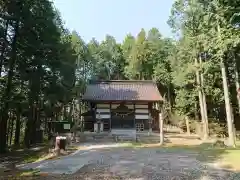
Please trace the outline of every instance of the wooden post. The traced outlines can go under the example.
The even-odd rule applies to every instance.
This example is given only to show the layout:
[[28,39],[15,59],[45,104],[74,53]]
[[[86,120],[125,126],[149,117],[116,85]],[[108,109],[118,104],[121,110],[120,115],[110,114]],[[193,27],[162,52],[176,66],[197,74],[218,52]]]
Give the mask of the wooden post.
[[159,123],[160,135],[159,133],[160,137],[160,145],[163,145],[164,141],[164,137],[163,128],[163,119],[161,111],[159,114]]

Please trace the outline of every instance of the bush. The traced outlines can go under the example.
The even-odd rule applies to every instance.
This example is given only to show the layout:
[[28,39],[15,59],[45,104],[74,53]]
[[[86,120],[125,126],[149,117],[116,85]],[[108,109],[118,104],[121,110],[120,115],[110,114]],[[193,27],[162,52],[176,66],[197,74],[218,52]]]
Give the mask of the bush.
[[209,125],[209,135],[211,136],[222,137],[226,137],[227,135],[227,129],[225,124],[217,122],[210,122]]
[[[225,125],[222,123],[209,121],[208,127],[209,129],[209,136],[220,137],[226,137],[227,134]],[[190,128],[191,132],[193,132],[201,136],[203,136],[203,123],[196,120],[190,120]]]
[[177,126],[181,128],[183,125],[184,127],[185,121],[184,120],[184,116],[179,115],[176,113],[171,113],[169,116],[168,124],[169,122],[169,124]]

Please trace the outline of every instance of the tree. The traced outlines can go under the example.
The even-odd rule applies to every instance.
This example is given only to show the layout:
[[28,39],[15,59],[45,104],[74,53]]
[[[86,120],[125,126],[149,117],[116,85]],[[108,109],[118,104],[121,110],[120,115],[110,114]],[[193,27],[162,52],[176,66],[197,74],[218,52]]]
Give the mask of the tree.
[[146,74],[144,71],[144,66],[146,65],[148,58],[148,50],[147,52],[148,43],[146,39],[146,34],[144,29],[142,29],[138,35],[135,41],[135,43],[131,51],[127,60],[127,64],[128,64],[125,69],[125,73],[128,78],[133,79],[137,79],[141,80],[146,79]]
[[[24,120],[26,120],[25,135],[25,144],[28,148],[32,144],[36,143],[38,132],[43,123],[47,124],[49,122],[43,120],[43,113],[46,118],[54,116],[59,113],[59,107],[55,108],[61,103],[63,104],[72,100],[72,90],[75,85],[75,69],[76,59],[74,51],[71,46],[71,42],[67,31],[63,28],[61,20],[58,12],[54,10],[51,2],[45,0],[40,3],[36,0],[33,1],[25,0],[23,1],[6,1],[2,2],[1,20],[4,26],[1,26],[1,31],[4,35],[5,43],[1,45],[1,70],[3,81],[0,82],[1,92],[1,108],[0,123],[1,127],[0,138],[0,152],[4,152],[8,145],[12,145],[13,131],[15,126],[15,145],[19,144],[19,138],[22,126],[25,126]],[[51,110],[45,108],[50,105]]]
[[[183,1],[180,0],[175,2],[172,11],[172,15],[168,23],[172,26],[173,30],[182,36],[180,40],[184,39],[185,44],[181,45],[189,50],[186,50],[191,52],[187,57],[192,57],[189,59],[195,59],[195,63],[197,86],[199,96],[198,96],[202,120],[206,122],[205,129],[205,134],[207,131],[207,125],[208,113],[218,115],[214,117],[221,118],[222,110],[221,106],[223,102],[223,95],[219,81],[222,75],[223,88],[224,90],[225,103],[229,134],[229,137],[233,146],[234,146],[233,138],[232,115],[231,100],[230,100],[227,82],[227,71],[232,70],[232,65],[228,59],[230,47],[234,47],[240,42],[235,40],[238,39],[236,35],[236,21],[234,21],[234,27],[230,21],[231,18],[235,20],[239,17],[236,13],[236,4],[232,3],[227,3],[223,1],[214,1],[187,0]],[[216,110],[207,109],[206,103]],[[179,54],[184,48],[177,47]],[[218,111],[215,105],[213,104],[218,104]],[[189,91],[189,87],[188,85],[186,90]],[[184,79],[177,78],[181,81]],[[234,37],[235,41],[232,41]]]

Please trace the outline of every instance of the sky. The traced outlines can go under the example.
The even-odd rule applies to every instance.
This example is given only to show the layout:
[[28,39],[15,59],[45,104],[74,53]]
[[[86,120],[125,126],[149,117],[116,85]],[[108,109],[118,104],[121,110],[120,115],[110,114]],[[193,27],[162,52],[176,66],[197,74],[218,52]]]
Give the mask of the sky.
[[61,15],[66,27],[71,31],[76,30],[83,39],[88,43],[93,37],[97,40],[100,41],[104,40],[106,34],[113,35],[118,42],[122,42],[127,34],[130,33],[135,36],[139,33],[142,27],[147,31],[153,27],[158,28],[162,35],[166,37],[172,37],[171,30],[167,24],[167,21],[170,14],[171,7],[174,1],[175,0],[53,0],[56,8],[60,11]]

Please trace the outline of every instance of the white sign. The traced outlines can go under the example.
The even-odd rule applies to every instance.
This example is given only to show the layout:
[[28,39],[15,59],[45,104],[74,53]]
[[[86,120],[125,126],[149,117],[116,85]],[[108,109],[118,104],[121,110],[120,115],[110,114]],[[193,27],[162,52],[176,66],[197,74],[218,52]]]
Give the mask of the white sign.
[[70,124],[64,124],[64,129],[70,129]]

